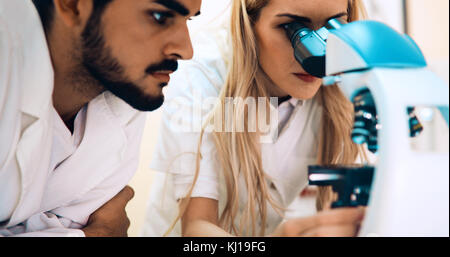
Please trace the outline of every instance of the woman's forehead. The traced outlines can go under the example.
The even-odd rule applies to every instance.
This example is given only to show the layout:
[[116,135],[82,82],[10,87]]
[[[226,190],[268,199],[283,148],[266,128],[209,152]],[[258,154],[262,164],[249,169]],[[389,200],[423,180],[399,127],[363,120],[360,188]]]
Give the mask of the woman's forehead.
[[346,11],[348,8],[349,0],[270,0],[268,4],[265,8],[266,13],[270,13],[275,14],[280,12],[284,12],[295,13],[299,15],[308,16],[308,15],[312,16],[327,15],[334,12],[339,12]]

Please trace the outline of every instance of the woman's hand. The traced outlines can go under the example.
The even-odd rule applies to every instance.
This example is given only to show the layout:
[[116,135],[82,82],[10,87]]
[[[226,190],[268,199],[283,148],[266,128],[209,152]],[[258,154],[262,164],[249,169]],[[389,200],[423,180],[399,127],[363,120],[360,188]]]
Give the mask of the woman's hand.
[[[182,235],[185,237],[227,237],[232,236],[220,227],[219,228],[218,207],[218,201],[212,199],[196,197],[197,198],[191,198],[187,207],[186,211],[181,219],[182,223]],[[181,205],[185,205],[188,201],[184,198]]]
[[365,211],[365,207],[360,207],[356,208],[344,208],[325,211],[320,213],[315,216],[305,218],[301,218],[289,220],[279,225],[271,235],[275,237],[296,237],[300,236],[309,237],[352,237],[357,235],[361,223],[364,217]]
[[119,192],[116,196],[106,203],[92,214],[89,219],[88,225],[81,230],[85,233],[86,237],[126,237],[130,222],[128,218],[126,213],[125,208],[127,204],[134,196],[134,192],[132,188],[127,185],[123,190]]
[[316,198],[318,194],[318,190],[317,186],[310,186],[306,187],[300,194],[300,197],[312,197]]

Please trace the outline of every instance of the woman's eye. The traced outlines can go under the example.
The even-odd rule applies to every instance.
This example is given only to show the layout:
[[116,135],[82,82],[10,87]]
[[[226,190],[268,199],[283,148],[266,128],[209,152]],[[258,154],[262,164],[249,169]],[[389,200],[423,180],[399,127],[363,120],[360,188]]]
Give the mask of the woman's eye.
[[294,22],[288,22],[286,23],[285,23],[278,25],[278,28],[285,29],[286,29],[286,26]]

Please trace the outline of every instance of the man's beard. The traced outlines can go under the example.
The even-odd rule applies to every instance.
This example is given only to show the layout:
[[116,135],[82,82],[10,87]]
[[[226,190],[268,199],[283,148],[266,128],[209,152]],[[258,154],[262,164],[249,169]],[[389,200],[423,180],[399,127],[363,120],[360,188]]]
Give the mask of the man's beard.
[[[112,57],[110,49],[106,47],[101,28],[101,12],[94,11],[91,16],[82,34],[81,51],[81,58],[80,71],[74,72],[84,76],[90,76],[83,78],[78,78],[79,82],[92,82],[83,87],[103,87],[103,90],[107,90],[127,103],[134,108],[141,111],[152,111],[161,107],[164,102],[164,95],[152,96],[147,94],[136,85],[126,79],[124,75],[124,69],[116,59]],[[160,70],[170,70],[175,71],[177,68],[177,62],[172,60],[166,60],[163,63],[151,66],[146,69],[147,74]],[[158,86],[163,87],[167,85],[163,83]]]

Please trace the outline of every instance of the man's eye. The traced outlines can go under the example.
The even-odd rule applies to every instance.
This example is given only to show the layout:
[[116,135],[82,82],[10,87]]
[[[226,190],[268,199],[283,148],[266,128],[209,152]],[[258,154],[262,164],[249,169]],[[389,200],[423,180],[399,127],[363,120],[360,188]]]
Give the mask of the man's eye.
[[165,25],[166,24],[168,19],[173,17],[173,14],[165,12],[151,12],[151,15],[156,22],[161,25]]

